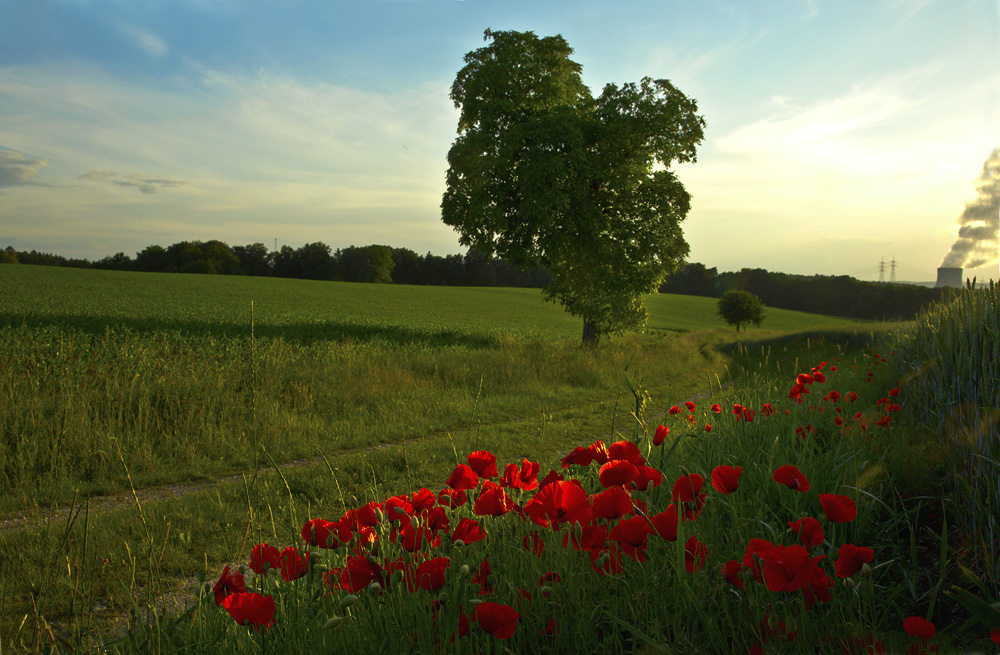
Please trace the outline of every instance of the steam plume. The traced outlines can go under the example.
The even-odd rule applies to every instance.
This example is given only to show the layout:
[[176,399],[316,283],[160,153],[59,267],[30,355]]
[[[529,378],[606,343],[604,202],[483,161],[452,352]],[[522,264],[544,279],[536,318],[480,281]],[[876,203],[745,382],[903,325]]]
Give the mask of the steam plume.
[[976,182],[977,198],[967,205],[959,220],[959,236],[941,266],[955,268],[977,268],[989,263],[997,258],[998,235],[998,223],[1000,223],[1000,148],[993,151],[984,163],[982,171]]

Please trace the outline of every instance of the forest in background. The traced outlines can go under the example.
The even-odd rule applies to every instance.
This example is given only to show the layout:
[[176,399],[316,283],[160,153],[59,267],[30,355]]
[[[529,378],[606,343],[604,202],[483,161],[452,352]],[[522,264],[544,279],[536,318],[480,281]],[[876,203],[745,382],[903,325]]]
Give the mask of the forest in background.
[[[491,258],[472,248],[463,255],[421,255],[409,249],[382,245],[352,246],[335,250],[320,241],[296,248],[286,245],[271,251],[262,243],[233,246],[214,240],[178,242],[169,246],[149,245],[132,258],[122,252],[94,261],[34,251],[19,251],[10,246],[0,251],[0,263],[75,267],[130,271],[263,276],[334,281],[444,286],[517,287],[544,288],[551,278],[545,268],[522,269],[501,259]],[[874,320],[908,320],[952,290],[907,284],[862,281],[849,276],[795,275],[748,268],[722,273],[693,261],[665,279],[658,292],[713,297],[733,289],[746,290],[760,297],[767,306],[843,317]]]

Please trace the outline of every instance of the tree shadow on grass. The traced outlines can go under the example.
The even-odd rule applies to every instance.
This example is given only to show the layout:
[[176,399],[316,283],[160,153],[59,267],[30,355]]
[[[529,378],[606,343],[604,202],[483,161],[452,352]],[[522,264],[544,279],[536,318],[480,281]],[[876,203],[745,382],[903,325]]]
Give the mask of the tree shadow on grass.
[[[278,339],[303,344],[323,342],[344,342],[375,343],[404,346],[468,348],[476,349],[492,347],[498,343],[497,337],[489,334],[464,332],[457,329],[423,329],[391,324],[367,324],[331,319],[327,320],[276,325],[258,324],[253,326],[253,336],[257,339]],[[159,317],[135,318],[98,316],[85,314],[0,313],[0,328],[24,329],[57,328],[95,336],[104,336],[110,332],[141,334],[172,334],[221,338],[251,338],[250,323],[209,322],[192,318],[179,318],[171,319]]]

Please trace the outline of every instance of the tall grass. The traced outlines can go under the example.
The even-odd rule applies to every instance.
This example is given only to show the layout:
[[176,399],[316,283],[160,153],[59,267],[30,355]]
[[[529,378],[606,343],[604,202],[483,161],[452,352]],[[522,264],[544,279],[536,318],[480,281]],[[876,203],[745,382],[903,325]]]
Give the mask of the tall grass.
[[916,402],[907,406],[922,426],[928,439],[944,442],[952,453],[952,490],[968,504],[959,527],[964,536],[966,555],[962,562],[970,576],[996,599],[1000,600],[1000,286],[991,282],[987,288],[969,285],[944,302],[933,305],[896,334],[895,347],[899,350],[896,362],[904,389]]

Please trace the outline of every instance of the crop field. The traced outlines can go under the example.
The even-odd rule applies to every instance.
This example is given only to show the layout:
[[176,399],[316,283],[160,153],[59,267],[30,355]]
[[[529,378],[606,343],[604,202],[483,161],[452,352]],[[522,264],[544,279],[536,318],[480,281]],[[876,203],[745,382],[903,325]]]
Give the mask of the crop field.
[[[362,499],[437,483],[463,453],[486,448],[508,460],[557,458],[582,442],[651,425],[670,405],[751,378],[750,370],[787,373],[808,364],[809,349],[827,344],[824,353],[845,354],[837,335],[857,334],[860,343],[884,328],[834,318],[770,309],[762,327],[738,334],[716,317],[714,299],[663,295],[648,297],[650,319],[645,333],[605,339],[597,349],[580,349],[581,323],[531,289],[414,287],[171,274],[150,274],[2,265],[0,307],[0,518],[16,517],[28,527],[0,532],[0,644],[28,648],[68,635],[91,640],[114,623],[92,608],[117,608],[118,615],[132,603],[148,603],[193,576],[216,576],[222,564],[244,559],[253,539],[290,543],[301,516],[343,512]],[[235,475],[235,479],[176,500],[139,502],[131,490],[219,480]],[[125,493],[116,510],[92,515],[86,497]],[[56,507],[73,507],[78,512],[46,524],[40,520]],[[788,335],[805,331],[818,336],[797,338]]]

